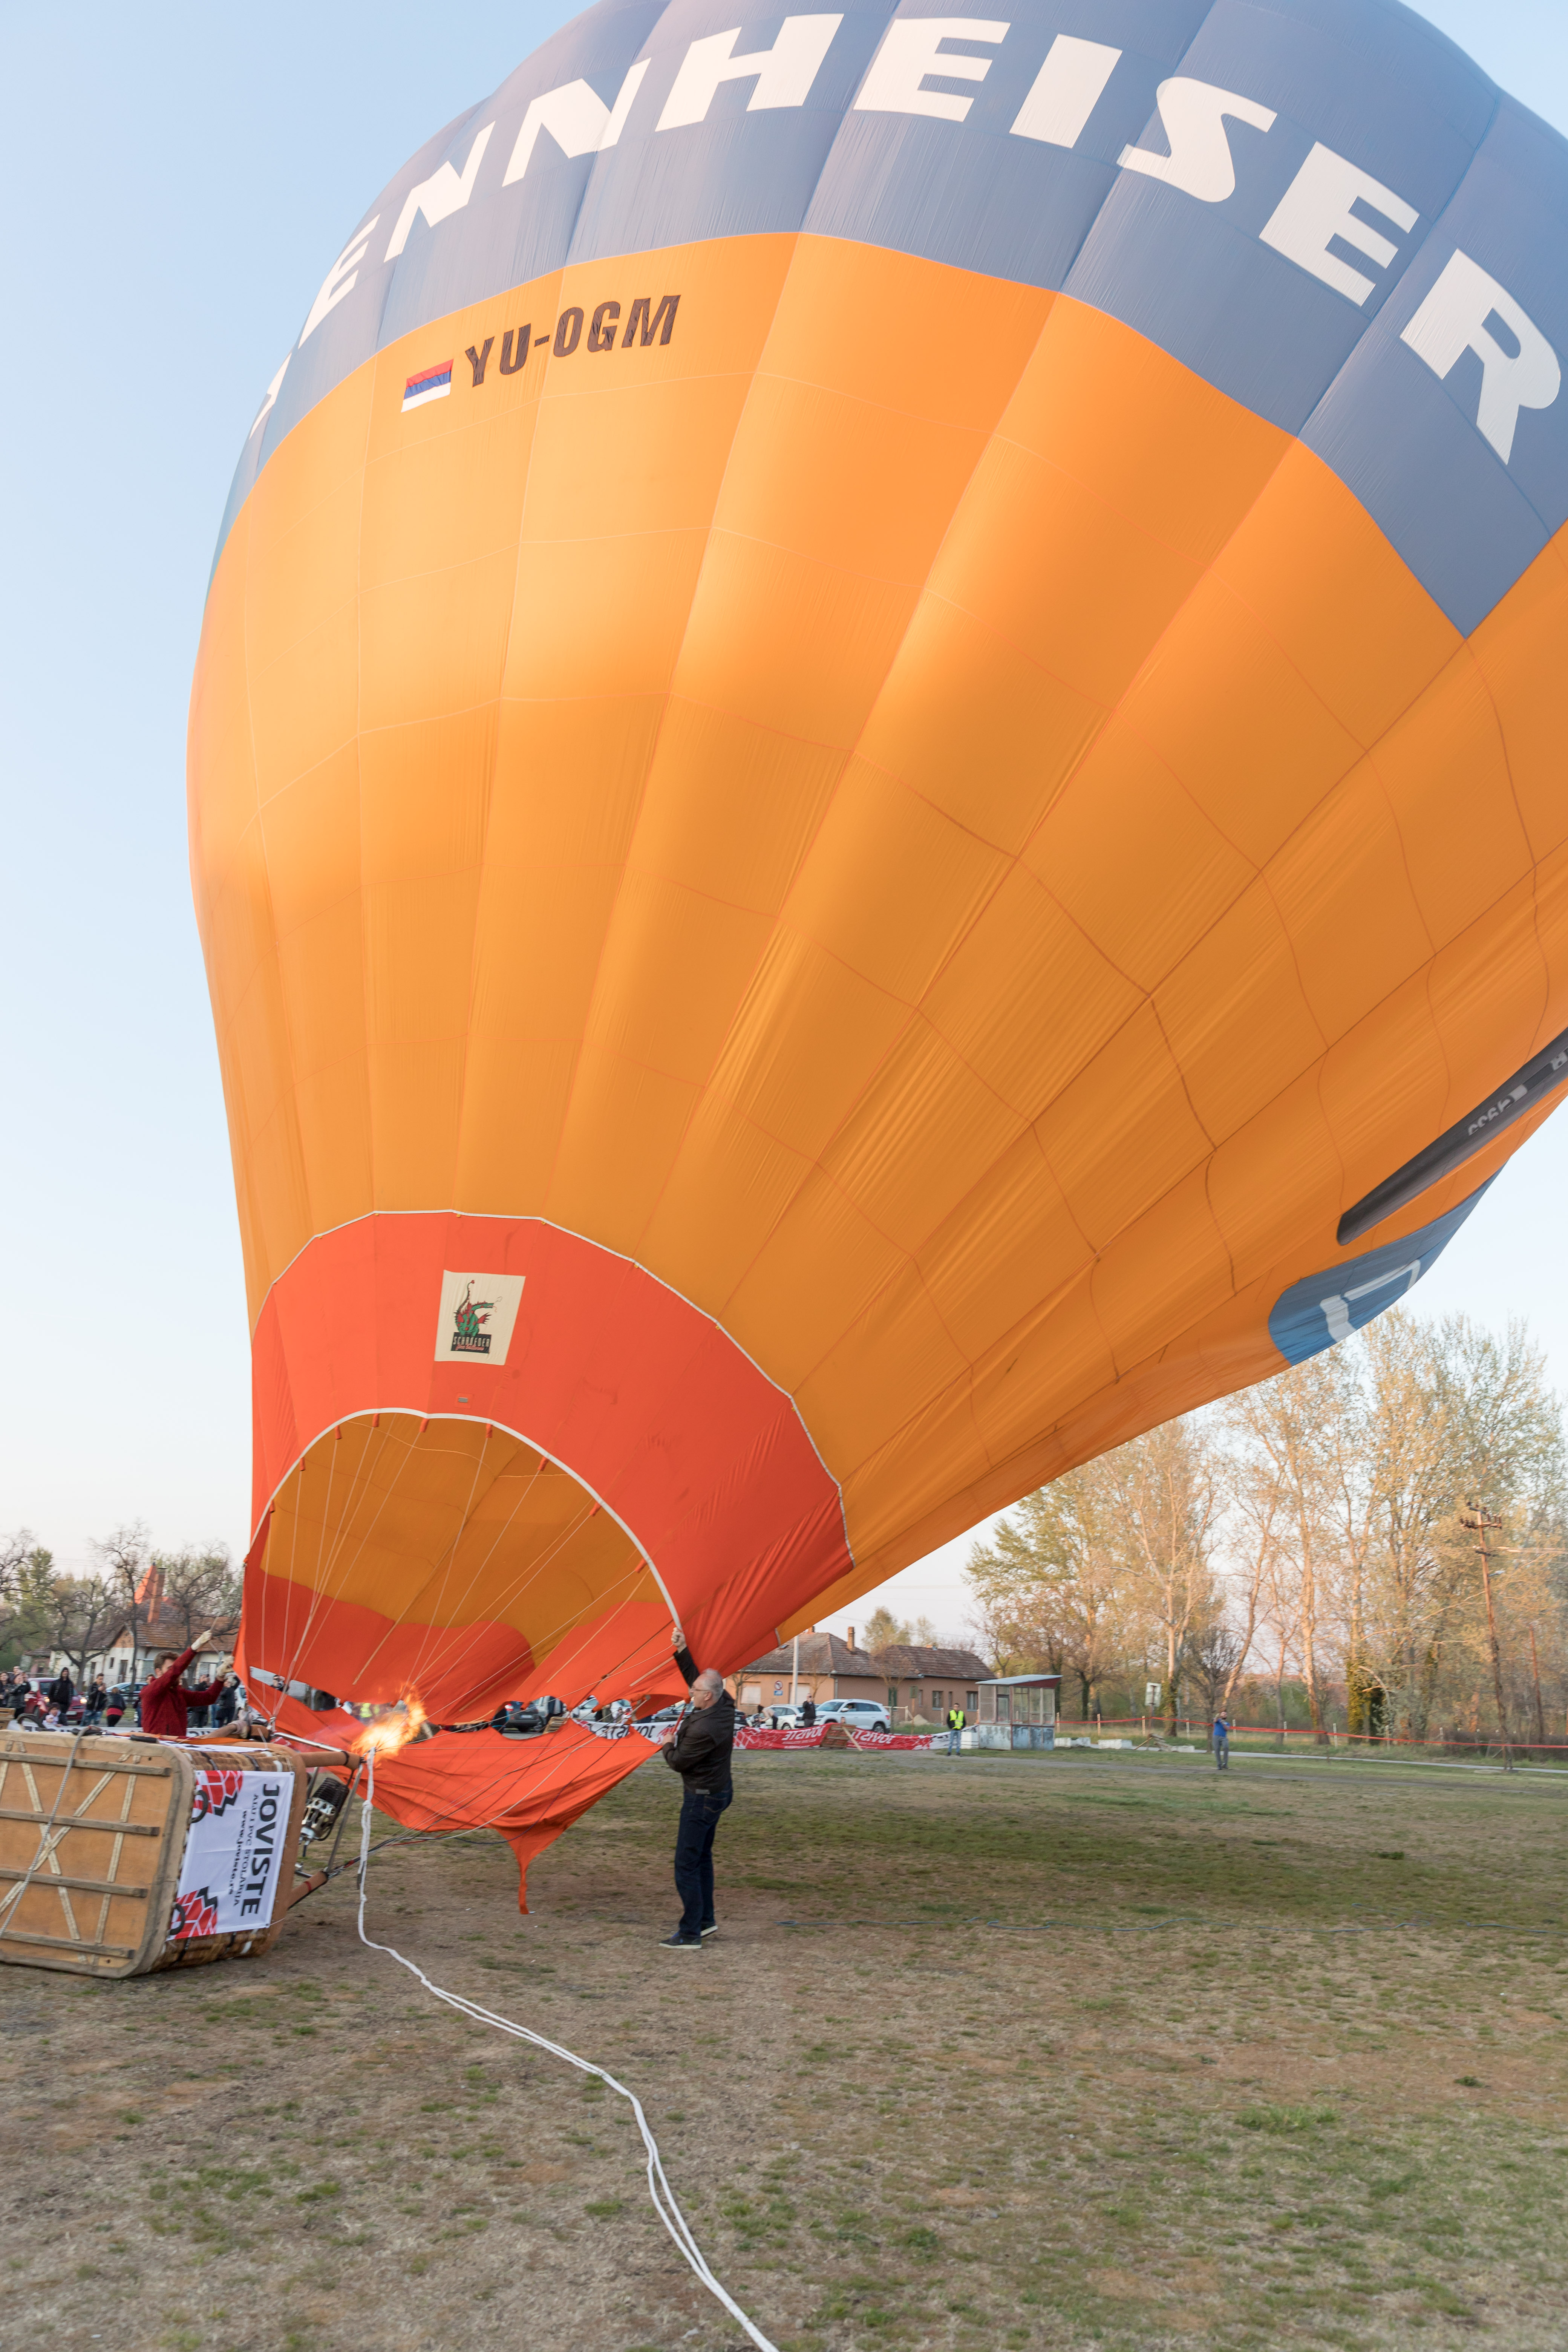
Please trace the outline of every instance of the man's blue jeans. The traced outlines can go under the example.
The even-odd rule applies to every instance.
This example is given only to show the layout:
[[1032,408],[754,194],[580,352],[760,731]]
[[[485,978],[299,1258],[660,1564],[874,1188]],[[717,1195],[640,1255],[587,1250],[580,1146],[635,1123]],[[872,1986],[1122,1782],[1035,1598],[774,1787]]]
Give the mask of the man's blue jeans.
[[720,1819],[731,1801],[732,1789],[711,1792],[688,1789],[682,1801],[674,1859],[675,1885],[684,1906],[678,1932],[685,1937],[698,1937],[703,1926],[714,1920],[712,1848]]
[[948,1728],[946,1752],[950,1755],[959,1754],[961,1747],[961,1729],[955,1726]]

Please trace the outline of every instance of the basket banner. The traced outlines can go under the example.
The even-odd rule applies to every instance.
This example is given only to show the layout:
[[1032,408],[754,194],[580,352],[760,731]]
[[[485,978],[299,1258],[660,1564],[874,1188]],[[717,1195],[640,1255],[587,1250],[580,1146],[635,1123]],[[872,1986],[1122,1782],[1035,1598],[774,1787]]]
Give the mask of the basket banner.
[[278,1882],[283,1871],[292,1788],[287,1777],[270,1770],[196,1769],[191,1818],[167,1938],[170,1942],[266,1927],[271,1921]]

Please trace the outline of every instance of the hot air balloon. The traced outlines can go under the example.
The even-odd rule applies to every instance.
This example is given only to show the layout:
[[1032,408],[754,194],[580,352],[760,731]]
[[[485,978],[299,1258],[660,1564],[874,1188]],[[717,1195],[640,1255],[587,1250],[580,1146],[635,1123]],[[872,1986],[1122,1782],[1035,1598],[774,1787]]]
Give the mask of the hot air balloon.
[[[1340,1339],[1407,1291],[1568,1080],[1567,147],[1414,13],[1382,0],[1035,0],[1005,21],[868,5],[809,15],[603,0],[409,161],[339,247],[247,438],[222,528],[195,677],[189,756],[192,865],[226,1086],[253,1330],[256,1475],[241,1663],[280,1725],[329,1740],[409,1693],[438,1725],[483,1724],[503,1702],[663,1699],[676,1642],[727,1670],[1097,1451]],[[445,1729],[382,1766],[380,1795],[414,1824],[496,1821],[527,1857],[647,1749],[574,1719],[531,1741]]]

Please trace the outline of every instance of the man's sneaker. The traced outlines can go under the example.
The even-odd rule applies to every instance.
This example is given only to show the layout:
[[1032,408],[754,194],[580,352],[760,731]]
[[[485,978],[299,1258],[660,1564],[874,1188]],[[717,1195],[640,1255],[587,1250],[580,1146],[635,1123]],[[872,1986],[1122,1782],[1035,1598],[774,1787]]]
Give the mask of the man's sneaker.
[[700,1951],[702,1948],[700,1937],[687,1937],[678,1930],[661,1940],[661,1948],[687,1951]]
[[718,1934],[718,1929],[716,1921],[710,1920],[702,1924],[700,1931],[700,1938],[704,1940]]

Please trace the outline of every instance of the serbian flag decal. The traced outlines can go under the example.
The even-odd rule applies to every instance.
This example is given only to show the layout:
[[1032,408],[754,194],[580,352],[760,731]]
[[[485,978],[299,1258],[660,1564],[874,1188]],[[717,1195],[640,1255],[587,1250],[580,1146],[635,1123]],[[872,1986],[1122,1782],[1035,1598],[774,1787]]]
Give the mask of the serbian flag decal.
[[405,413],[448,395],[451,389],[452,362],[448,360],[423,371],[406,380],[401,410]]

